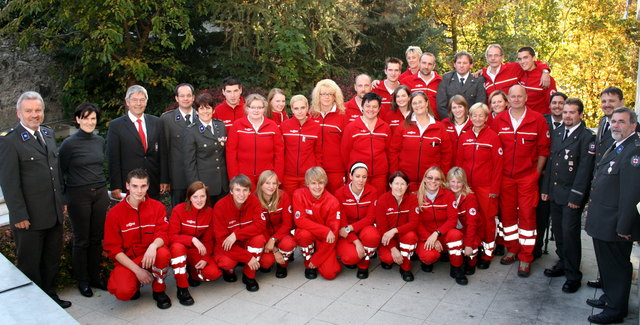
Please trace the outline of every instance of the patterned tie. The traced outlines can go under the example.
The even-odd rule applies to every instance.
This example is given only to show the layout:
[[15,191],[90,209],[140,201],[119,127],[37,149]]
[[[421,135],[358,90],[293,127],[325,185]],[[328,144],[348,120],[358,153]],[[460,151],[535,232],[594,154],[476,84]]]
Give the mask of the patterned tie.
[[137,119],[138,127],[138,131],[143,147],[145,153],[147,150],[147,143],[145,134],[142,126],[142,122],[141,119]]
[[189,125],[191,124],[191,119],[190,121],[191,114],[186,114],[185,116],[185,120],[188,126]]

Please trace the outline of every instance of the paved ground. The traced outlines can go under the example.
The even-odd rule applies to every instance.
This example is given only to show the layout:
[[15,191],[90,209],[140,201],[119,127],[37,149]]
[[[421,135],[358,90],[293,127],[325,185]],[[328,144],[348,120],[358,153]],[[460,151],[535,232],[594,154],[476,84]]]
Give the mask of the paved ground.
[[[470,282],[467,286],[459,286],[449,276],[449,264],[437,263],[432,274],[422,272],[418,262],[414,263],[415,282],[405,283],[400,277],[397,267],[387,271],[381,268],[377,259],[372,264],[369,280],[356,279],[355,270],[345,270],[333,281],[304,279],[300,255],[289,269],[289,276],[285,279],[276,279],[273,273],[257,275],[261,290],[255,293],[248,293],[241,282],[227,284],[221,279],[190,290],[197,303],[188,307],[180,305],[175,297],[175,282],[170,278],[168,292],[174,304],[169,310],[158,310],[151,297],[150,286],[143,287],[141,300],[126,302],[118,301],[107,292],[96,290],[93,298],[83,298],[74,287],[61,292],[61,298],[72,300],[73,306],[66,311],[83,324],[365,324],[587,324],[587,316],[600,311],[585,305],[586,298],[599,297],[601,291],[584,286],[575,294],[566,294],[561,291],[564,278],[544,278],[543,269],[555,263],[555,255],[551,253],[534,262],[531,276],[525,279],[516,277],[517,264],[505,266],[495,261],[488,270],[479,270],[469,278]],[[590,238],[583,231],[583,259],[582,268],[585,280],[596,278],[597,268]],[[631,292],[630,312],[625,324],[638,324],[638,291],[636,279]],[[634,270],[638,269],[637,258],[640,254],[639,248],[634,247]],[[553,242],[549,243],[549,252],[554,250]]]

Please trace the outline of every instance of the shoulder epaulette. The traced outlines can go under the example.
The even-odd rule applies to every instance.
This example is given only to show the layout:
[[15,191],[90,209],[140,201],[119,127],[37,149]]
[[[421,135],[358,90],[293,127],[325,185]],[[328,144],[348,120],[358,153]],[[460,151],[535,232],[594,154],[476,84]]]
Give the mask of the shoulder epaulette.
[[0,136],[3,137],[4,137],[11,133],[16,129],[12,128],[11,129],[5,130],[1,132],[0,131]]

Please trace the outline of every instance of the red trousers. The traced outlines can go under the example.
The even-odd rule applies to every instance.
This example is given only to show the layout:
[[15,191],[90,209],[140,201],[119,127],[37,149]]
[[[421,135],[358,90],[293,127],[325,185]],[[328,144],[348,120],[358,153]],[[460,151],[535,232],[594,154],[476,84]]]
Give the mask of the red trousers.
[[363,269],[367,269],[370,263],[370,259],[374,254],[380,242],[381,237],[377,230],[374,226],[365,226],[357,235],[358,238],[364,246],[365,253],[364,257],[360,259],[357,252],[355,244],[347,239],[343,238],[339,238],[337,245],[337,251],[343,264],[350,265],[357,265],[358,268]]
[[335,194],[338,189],[342,187],[345,183],[345,172],[327,172],[328,179],[328,183],[326,187],[326,191],[327,189],[331,194]]
[[[182,288],[188,288],[187,267],[188,267],[191,278],[200,281],[211,281],[217,279],[223,274],[213,259],[209,256],[204,257],[208,264],[202,269],[198,271],[194,266],[203,258],[196,247],[188,248],[181,243],[173,242],[170,247],[171,257],[171,263],[176,281],[177,287]],[[212,252],[206,252],[210,254]]]
[[384,175],[370,176],[368,177],[367,182],[376,189],[376,190],[379,196],[387,192],[388,180],[388,176],[389,175],[385,174]]
[[304,229],[297,228],[295,232],[294,238],[301,248],[301,253],[305,260],[304,263],[306,268],[309,268],[310,261],[315,266],[322,277],[328,280],[334,279],[341,270],[341,266],[337,260],[336,249],[336,242],[330,244],[326,242],[326,238],[317,238],[310,232]]
[[538,203],[538,180],[539,174],[533,171],[530,175],[516,179],[503,176],[501,187],[500,209],[501,211],[505,245],[510,253],[517,253],[520,261],[527,262],[532,262],[536,236],[536,207]]
[[497,226],[495,221],[495,217],[498,213],[498,198],[489,198],[490,191],[490,187],[473,187],[474,192],[475,192],[482,218],[480,225],[479,234],[478,234],[484,249],[484,255],[481,257],[486,260],[491,260],[493,256],[493,250],[495,249],[496,233]]
[[397,238],[393,238],[387,246],[380,246],[378,250],[379,257],[382,262],[388,264],[393,264],[394,262],[392,255],[391,250],[394,247],[398,248],[403,257],[403,263],[399,265],[403,270],[407,271],[411,271],[411,256],[414,254],[418,240],[416,232],[409,232]]
[[[111,272],[108,282],[108,291],[112,294],[119,300],[126,301],[130,300],[139,289],[140,284],[134,272],[117,262],[115,262],[114,268]],[[155,262],[150,271],[154,278],[152,285],[153,292],[161,292],[165,291],[166,287],[165,279],[169,270],[170,254],[169,249],[165,246],[157,249]],[[132,258],[133,262],[140,266],[143,258],[143,255]]]
[[[277,250],[282,254],[284,258],[284,263],[280,266],[287,267],[288,265],[288,261],[294,250],[297,245],[294,239],[291,235],[287,235],[278,242],[276,243],[275,248]],[[263,268],[270,268],[275,262],[275,257],[274,253],[270,252],[270,253],[263,252],[260,261],[260,266]]]
[[[450,263],[454,267],[461,267],[463,263],[463,245],[462,241],[463,235],[461,231],[457,229],[453,229],[439,237],[438,241],[442,244],[443,250],[448,250]],[[433,264],[440,258],[441,252],[439,252],[435,249],[430,249],[428,250],[424,248],[426,240],[418,240],[417,253],[421,261],[427,264]]]
[[283,191],[284,191],[292,198],[295,190],[306,186],[304,176],[300,177],[292,176],[285,175],[282,181],[281,187]]
[[220,269],[227,271],[232,271],[239,262],[244,262],[245,264],[243,272],[247,277],[252,279],[255,278],[255,270],[251,270],[247,263],[246,256],[247,251],[254,257],[260,261],[264,245],[266,244],[266,240],[263,235],[258,235],[253,237],[245,242],[241,241],[236,241],[231,250],[225,251],[221,248],[216,250],[214,255],[215,261]]

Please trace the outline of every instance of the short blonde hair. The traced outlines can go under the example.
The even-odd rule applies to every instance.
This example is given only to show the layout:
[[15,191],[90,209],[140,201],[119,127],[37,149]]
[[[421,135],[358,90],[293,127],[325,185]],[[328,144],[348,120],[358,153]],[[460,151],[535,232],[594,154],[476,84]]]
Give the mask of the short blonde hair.
[[312,92],[311,106],[310,109],[312,113],[317,115],[321,113],[320,100],[320,94],[322,90],[328,90],[334,94],[334,99],[337,110],[341,113],[345,113],[344,101],[344,97],[342,92],[338,85],[333,80],[329,79],[323,79],[318,82],[314,88]]
[[420,47],[416,46],[408,46],[408,47],[405,52],[405,57],[410,53],[416,53],[419,58],[422,54],[423,53]]
[[313,181],[318,181],[316,182],[327,184],[328,182],[328,177],[325,171],[322,167],[316,166],[308,169],[305,174],[305,183],[307,186]]
[[290,102],[290,106],[293,107],[293,104],[297,102],[304,102],[308,109],[309,105],[308,100],[304,95],[299,94],[291,97]]
[[262,102],[263,105],[265,109],[265,113],[268,108],[268,103],[264,96],[255,93],[247,96],[245,102],[245,108],[244,106],[245,113],[248,113],[248,109],[252,102],[257,100]]
[[489,116],[490,112],[490,110],[486,104],[482,103],[474,103],[469,110],[469,115],[473,114],[476,111],[480,111],[484,112],[486,116]]
[[[465,196],[471,193],[472,193],[472,191],[468,184],[467,177],[467,176],[463,168],[459,167],[455,166],[457,167],[452,167],[449,171],[447,175],[447,179],[449,180],[453,178],[453,179],[457,179],[463,183],[463,187],[461,190],[461,195]],[[450,189],[448,182],[445,185],[446,188]]]

